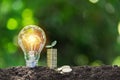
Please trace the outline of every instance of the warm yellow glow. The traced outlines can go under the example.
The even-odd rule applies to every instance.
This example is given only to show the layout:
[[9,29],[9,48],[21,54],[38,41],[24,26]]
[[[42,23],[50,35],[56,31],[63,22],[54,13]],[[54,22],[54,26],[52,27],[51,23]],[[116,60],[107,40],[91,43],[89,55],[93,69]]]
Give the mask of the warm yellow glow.
[[[30,35],[25,38],[27,45],[29,45],[31,50],[37,50],[33,48],[37,48],[38,47],[41,42],[41,40],[39,36],[35,35]],[[35,47],[36,45],[37,47]]]
[[120,36],[120,21],[118,24],[118,32]]
[[90,2],[95,4],[96,3],[100,0],[89,0]]
[[28,42],[30,43],[34,43],[38,41],[39,40],[40,40],[38,36],[34,35],[30,35],[29,37],[28,35]]
[[23,44],[28,51],[30,51],[39,50],[39,46],[40,47],[44,40],[42,36],[41,32],[40,32],[37,30],[33,29],[29,29],[25,31],[21,37],[22,39]]

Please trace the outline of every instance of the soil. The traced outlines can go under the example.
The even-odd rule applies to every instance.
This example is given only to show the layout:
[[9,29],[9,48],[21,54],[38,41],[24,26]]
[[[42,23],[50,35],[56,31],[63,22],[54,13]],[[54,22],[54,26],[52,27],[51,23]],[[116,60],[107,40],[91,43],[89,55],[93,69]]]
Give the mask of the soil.
[[39,66],[34,68],[30,68],[26,67],[22,66],[24,67],[15,67],[4,69],[0,69],[0,80],[120,80],[120,67],[116,66],[101,66],[97,67],[85,66],[80,66],[72,67],[73,71],[72,69],[72,72],[62,74],[54,70],[50,69],[46,67]]

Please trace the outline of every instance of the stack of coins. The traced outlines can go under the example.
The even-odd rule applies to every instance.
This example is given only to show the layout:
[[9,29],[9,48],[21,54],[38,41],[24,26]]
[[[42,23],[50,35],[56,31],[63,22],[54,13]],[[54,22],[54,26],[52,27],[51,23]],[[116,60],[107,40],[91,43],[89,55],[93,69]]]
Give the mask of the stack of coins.
[[57,68],[57,49],[54,49],[50,48],[52,49],[47,49],[47,65],[50,69],[54,69]]

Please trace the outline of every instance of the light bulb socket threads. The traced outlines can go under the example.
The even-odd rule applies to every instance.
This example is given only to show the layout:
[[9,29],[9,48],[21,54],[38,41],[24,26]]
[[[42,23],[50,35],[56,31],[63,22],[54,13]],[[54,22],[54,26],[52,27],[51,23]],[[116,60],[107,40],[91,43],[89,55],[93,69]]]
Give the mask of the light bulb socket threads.
[[[26,66],[29,67],[34,67],[38,65],[38,59],[40,58],[36,59],[35,53],[37,52],[33,51],[29,51],[28,55],[25,55],[29,58],[25,58],[26,62]],[[39,55],[38,54],[38,56],[39,56]]]
[[26,60],[26,66],[29,67],[34,68],[32,67],[38,66],[38,61],[34,60]]

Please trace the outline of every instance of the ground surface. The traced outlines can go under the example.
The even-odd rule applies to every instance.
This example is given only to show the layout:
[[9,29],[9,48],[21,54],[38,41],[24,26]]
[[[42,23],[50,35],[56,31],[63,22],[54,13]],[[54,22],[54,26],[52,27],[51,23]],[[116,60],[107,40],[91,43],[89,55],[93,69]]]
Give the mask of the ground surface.
[[83,66],[79,67],[81,66],[72,67],[73,71],[69,73],[61,74],[55,71],[45,67],[39,67],[41,66],[33,68],[21,67],[15,67],[4,69],[0,69],[0,80],[120,80],[120,67],[116,66],[103,66],[97,67]]

